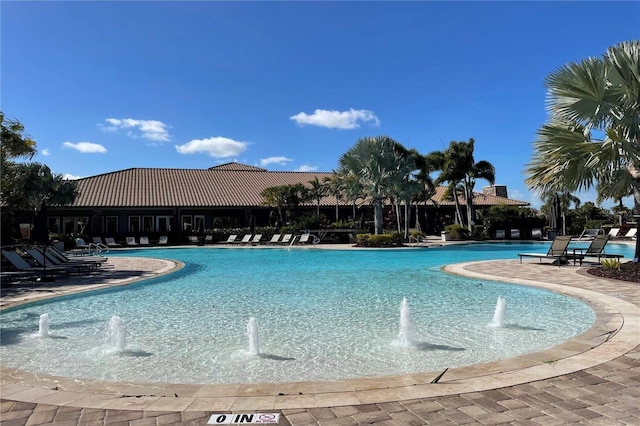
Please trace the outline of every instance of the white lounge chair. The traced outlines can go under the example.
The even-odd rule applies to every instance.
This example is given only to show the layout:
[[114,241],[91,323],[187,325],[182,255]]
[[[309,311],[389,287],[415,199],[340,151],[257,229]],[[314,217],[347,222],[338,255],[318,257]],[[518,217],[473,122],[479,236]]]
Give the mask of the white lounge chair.
[[515,228],[510,230],[510,237],[513,239],[519,239],[520,237],[520,229]]
[[250,243],[251,241],[252,235],[250,234],[246,234],[242,239],[240,242],[243,243]]
[[608,234],[610,237],[614,238],[618,236],[620,231],[620,228],[611,228]]
[[136,241],[135,237],[126,237],[126,244],[129,246],[139,246],[139,245]]
[[269,243],[271,244],[278,243],[280,239],[281,235],[282,234],[274,234],[270,240]]
[[542,238],[542,229],[540,228],[533,228],[532,231],[532,239],[537,240],[541,240]]
[[237,237],[236,233],[231,235],[229,235],[229,236],[225,242],[228,243],[234,243],[236,241]]
[[168,243],[168,237],[166,236],[160,236],[159,238],[158,245],[167,245]]
[[115,242],[114,238],[110,237],[105,237],[105,242],[108,247],[113,248],[122,247],[122,245],[118,243]]
[[628,232],[622,237],[625,238],[632,238],[632,239],[636,237],[637,233],[637,228],[630,228]]
[[580,240],[590,240],[594,238],[595,236],[599,235],[604,232],[600,229],[586,229],[585,228],[578,238]]
[[260,242],[262,237],[262,234],[255,234],[253,238],[252,238],[250,242],[251,244],[255,244]]
[[497,230],[496,231],[496,239],[504,239],[505,237],[505,230],[503,229],[499,229]]
[[293,235],[294,234],[284,234],[281,241],[279,242],[282,244],[288,244],[291,242]]
[[139,240],[139,244],[142,245],[147,246],[151,245],[147,236],[141,236]]

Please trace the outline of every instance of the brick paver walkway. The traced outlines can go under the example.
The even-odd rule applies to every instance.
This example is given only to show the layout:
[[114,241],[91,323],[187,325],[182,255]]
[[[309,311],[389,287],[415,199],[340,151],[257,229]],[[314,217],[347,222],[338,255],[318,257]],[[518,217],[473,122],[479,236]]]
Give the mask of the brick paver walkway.
[[[475,424],[552,425],[578,424],[601,425],[640,425],[640,335],[638,335],[635,347],[611,360],[571,373],[515,385],[452,395],[340,406],[270,410],[280,413],[280,425],[428,425],[432,424],[451,425]],[[205,425],[212,414],[230,411],[198,411],[178,410],[155,411],[88,408],[74,406],[26,402],[5,393],[5,381],[0,389],[0,419],[3,426],[24,425]],[[622,299],[640,307],[640,288],[637,284],[598,279],[584,275],[584,268],[556,267],[531,263],[520,264],[516,261],[494,261],[469,264],[456,268],[456,273],[485,274],[509,281],[523,282],[530,280],[586,289]],[[633,322],[637,328],[638,317],[624,316],[624,328]]]

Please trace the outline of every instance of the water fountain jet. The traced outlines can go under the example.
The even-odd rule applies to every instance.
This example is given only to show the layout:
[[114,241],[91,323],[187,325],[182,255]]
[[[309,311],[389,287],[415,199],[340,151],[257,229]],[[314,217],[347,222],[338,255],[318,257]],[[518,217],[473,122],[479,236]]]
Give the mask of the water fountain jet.
[[403,297],[401,304],[400,311],[400,324],[398,338],[399,342],[402,347],[407,347],[411,346],[411,339],[412,327],[408,303],[406,297]]
[[259,342],[257,325],[255,317],[251,317],[248,322],[247,329],[247,333],[249,340],[249,355],[259,355]]
[[124,350],[126,346],[126,339],[128,334],[129,334],[123,320],[118,316],[114,315],[111,319],[109,323],[109,327],[110,331],[109,340],[110,346],[120,351]]
[[490,325],[493,327],[503,327],[504,322],[504,318],[506,307],[506,300],[501,296],[499,296],[497,301],[493,319]]
[[40,315],[39,324],[39,333],[38,333],[40,337],[47,337],[49,333],[49,329],[50,323],[49,315],[46,313]]

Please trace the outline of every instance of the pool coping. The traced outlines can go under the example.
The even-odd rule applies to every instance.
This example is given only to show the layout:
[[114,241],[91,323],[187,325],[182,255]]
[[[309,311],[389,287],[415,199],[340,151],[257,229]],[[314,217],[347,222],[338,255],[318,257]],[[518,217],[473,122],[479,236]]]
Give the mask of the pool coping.
[[[634,304],[615,296],[590,289],[516,277],[502,277],[473,270],[475,266],[490,263],[484,261],[449,265],[443,268],[447,272],[480,279],[486,279],[542,288],[570,296],[588,303],[596,314],[595,323],[588,331],[552,349],[493,362],[449,369],[437,383],[430,383],[443,371],[435,371],[396,376],[316,382],[270,383],[253,384],[205,385],[114,382],[53,376],[28,372],[0,366],[1,397],[18,401],[88,408],[157,411],[210,411],[273,410],[346,406],[460,394],[499,388],[550,378],[589,368],[614,359],[633,349],[639,344],[640,328],[640,308]],[[495,261],[504,267],[518,268],[516,261]],[[563,273],[578,274],[580,268],[566,267],[561,269]]]

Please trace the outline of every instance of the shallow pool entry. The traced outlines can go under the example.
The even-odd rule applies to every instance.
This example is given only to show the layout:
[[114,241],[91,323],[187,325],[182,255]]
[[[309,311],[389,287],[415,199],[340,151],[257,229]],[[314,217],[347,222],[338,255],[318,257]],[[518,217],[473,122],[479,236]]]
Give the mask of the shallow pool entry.
[[331,380],[433,371],[501,359],[553,347],[587,330],[596,318],[590,308],[580,301],[539,289],[464,278],[439,272],[442,264],[513,256],[502,246],[479,250],[476,245],[451,249],[360,251],[257,249],[173,249],[129,252],[125,254],[183,260],[187,266],[178,273],[125,287],[45,301],[2,312],[0,350],[3,365],[29,371],[72,377],[125,381],[208,384]]

